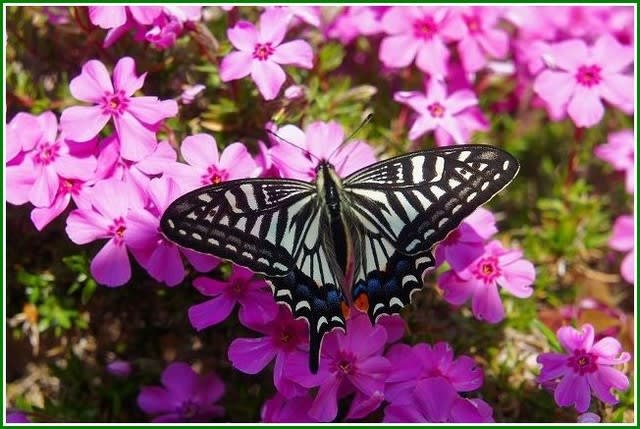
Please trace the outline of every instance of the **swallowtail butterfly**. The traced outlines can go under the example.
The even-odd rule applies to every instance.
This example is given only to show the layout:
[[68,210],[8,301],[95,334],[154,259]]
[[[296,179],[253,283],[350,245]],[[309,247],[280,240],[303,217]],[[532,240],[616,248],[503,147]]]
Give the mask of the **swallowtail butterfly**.
[[307,319],[310,335],[310,369],[317,373],[322,337],[334,328],[345,328],[349,310],[352,306],[367,313],[373,324],[383,314],[396,314],[411,301],[412,294],[422,288],[424,271],[434,267],[433,246],[442,240],[470,214],[510,183],[520,169],[517,160],[505,151],[486,145],[466,145],[419,151],[378,162],[341,179],[328,159],[316,167],[317,176],[314,182],[286,179],[254,179],[234,180],[197,189],[176,199],[162,215],[161,228],[166,237],[181,246],[229,260],[263,275],[271,286],[276,300],[287,305],[296,317]]

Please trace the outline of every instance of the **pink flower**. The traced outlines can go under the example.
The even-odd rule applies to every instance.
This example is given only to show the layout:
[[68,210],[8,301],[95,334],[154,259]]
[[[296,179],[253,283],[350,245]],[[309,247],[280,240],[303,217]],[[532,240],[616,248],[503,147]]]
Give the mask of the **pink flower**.
[[219,323],[228,317],[236,304],[240,304],[239,318],[242,324],[249,325],[263,324],[275,318],[278,308],[265,281],[254,278],[254,273],[243,267],[234,266],[231,276],[225,281],[216,280],[206,277],[197,277],[192,284],[202,294],[213,298],[202,303],[191,306],[188,311],[189,319],[193,327],[200,330]]
[[227,146],[221,154],[219,154],[217,144],[214,138],[207,134],[197,134],[185,138],[180,148],[182,156],[188,164],[176,163],[166,166],[165,170],[166,174],[175,179],[180,185],[183,193],[206,185],[217,184],[223,181],[255,176],[259,170],[256,161],[252,158],[247,149],[242,143],[233,143]]
[[625,184],[627,192],[634,193],[635,157],[635,142],[634,131],[631,129],[626,129],[609,134],[608,143],[597,146],[594,150],[595,155],[601,159],[611,164],[616,171],[621,171],[625,172]]
[[90,266],[91,273],[98,283],[108,286],[120,286],[126,283],[131,277],[131,268],[127,251],[128,228],[127,217],[131,210],[142,210],[143,204],[132,189],[125,184],[115,180],[105,180],[97,183],[87,197],[87,204],[81,204],[81,208],[72,211],[67,219],[66,231],[71,240],[77,244],[85,244],[100,239],[109,239],[93,259]]
[[142,87],[146,74],[139,77],[135,76],[135,64],[133,58],[125,57],[119,60],[113,71],[113,85],[105,65],[97,60],[90,60],[83,66],[81,74],[73,79],[70,84],[71,94],[79,100],[95,104],[91,106],[72,106],[62,112],[60,124],[62,131],[66,138],[76,141],[87,141],[96,136],[111,118],[114,122],[115,128],[122,146],[121,153],[123,158],[134,161],[140,160],[152,152],[157,145],[154,126],[163,119],[177,115],[177,103],[173,100],[160,100],[156,97],[132,97],[133,93]]
[[436,247],[435,256],[438,265],[445,261],[449,263],[454,271],[462,271],[484,252],[484,241],[490,238],[497,233],[496,222],[494,215],[488,210],[483,208],[478,208],[469,216]]
[[220,417],[225,413],[223,407],[215,404],[224,394],[225,387],[222,381],[215,373],[199,376],[188,364],[181,362],[173,362],[163,371],[161,381],[163,386],[143,386],[137,398],[138,405],[145,413],[154,416],[153,423],[187,422],[206,422],[213,418]]
[[263,97],[267,100],[275,99],[287,77],[279,64],[290,64],[309,69],[313,67],[313,55],[311,47],[308,43],[302,40],[295,40],[282,44],[287,28],[289,12],[280,8],[273,8],[264,12],[260,18],[260,30],[256,29],[252,23],[245,21],[240,21],[232,28],[226,32],[232,44],[238,51],[231,52],[224,58],[220,67],[220,78],[225,82],[242,78],[250,74]]
[[635,282],[634,276],[635,260],[634,237],[634,220],[632,215],[622,215],[617,218],[614,223],[612,236],[609,239],[609,246],[615,250],[622,252],[628,252],[623,259],[620,269],[620,272],[624,280],[632,284]]
[[409,138],[414,141],[427,132],[440,129],[450,136],[456,144],[465,144],[473,128],[467,128],[465,123],[461,121],[461,115],[470,108],[477,105],[478,101],[473,91],[466,89],[459,90],[447,96],[447,89],[444,83],[432,78],[426,86],[426,94],[414,91],[403,91],[394,93],[394,100],[409,106],[418,113],[418,117],[413,124],[409,132]]
[[385,409],[384,422],[389,423],[423,422],[442,423],[447,422],[454,423],[487,423],[494,422],[492,415],[493,410],[487,403],[479,399],[467,399],[460,396],[446,380],[441,377],[435,376],[419,381],[414,390],[404,395]]
[[34,225],[38,231],[42,231],[46,226],[61,214],[62,214],[72,200],[79,207],[83,204],[83,200],[80,199],[83,194],[86,195],[87,190],[90,189],[90,185],[93,181],[88,182],[76,179],[60,178],[59,187],[52,203],[46,207],[35,207],[31,212],[30,217]]
[[[51,112],[46,112],[35,118],[35,123],[22,124],[34,126],[36,131],[25,131],[26,135],[32,137],[29,141],[22,139],[21,148],[32,148],[22,157],[14,158],[14,163],[7,169],[8,201],[13,202],[24,203],[24,196],[36,207],[45,208],[56,206],[54,217],[64,210],[69,201],[64,202],[57,199],[62,194],[69,183],[74,180],[85,181],[93,177],[96,169],[97,162],[93,153],[94,145],[82,145],[66,142],[62,136],[58,137],[58,126],[56,116]],[[49,222],[39,222],[36,226],[43,227]],[[19,192],[24,194],[13,196]],[[8,138],[12,137],[10,132]]]
[[432,346],[422,343],[411,347],[405,344],[397,344],[392,346],[386,355],[392,367],[392,371],[389,375],[385,389],[385,395],[387,400],[393,403],[415,389],[416,385],[419,381],[433,377],[442,377],[456,392],[467,392],[476,390],[482,386],[484,377],[483,371],[471,357],[465,356],[454,358],[453,349],[448,343],[440,342]]
[[298,396],[292,398],[288,398],[276,392],[276,395],[264,403],[261,410],[261,414],[262,422],[269,423],[293,423],[318,422],[309,415],[308,412],[312,404],[313,400],[308,393]]
[[265,7],[265,11],[274,8],[278,8],[282,9],[293,17],[298,19],[306,23],[315,27],[320,26],[321,20],[321,6],[268,6],[270,7]]
[[316,167],[321,159],[329,161],[335,166],[337,174],[344,177],[376,161],[373,148],[363,141],[355,140],[339,148],[345,137],[342,127],[336,121],[324,122],[317,121],[308,125],[304,132],[294,125],[286,125],[276,130],[272,130],[281,138],[273,137],[274,145],[271,149],[270,153],[273,163],[284,177],[306,180],[313,180],[316,176]]
[[341,43],[347,44],[360,35],[369,36],[383,32],[381,18],[388,8],[385,6],[349,6],[344,8],[327,29],[327,37],[332,38],[339,39]]
[[107,372],[117,377],[122,378],[127,378],[131,373],[133,369],[131,363],[127,361],[121,360],[115,360],[107,365],[106,368]]
[[6,423],[32,423],[32,422],[27,416],[25,413],[18,411],[7,410],[6,417]]
[[175,286],[182,282],[186,274],[181,256],[181,252],[197,270],[203,272],[209,271],[219,264],[219,260],[212,256],[206,255],[187,249],[182,249],[166,239],[160,231],[159,222],[162,214],[172,201],[181,195],[179,188],[173,180],[163,175],[163,177],[149,180],[147,188],[148,197],[153,205],[145,210],[136,210],[129,213],[126,220],[129,229],[127,233],[127,243],[136,253],[137,258],[140,263],[153,278],[170,286]]
[[234,367],[247,374],[255,374],[261,371],[275,358],[275,363],[273,372],[274,384],[280,393],[286,397],[291,398],[305,393],[305,389],[290,380],[287,375],[285,362],[292,353],[303,354],[302,359],[308,359],[308,353],[302,349],[308,345],[307,325],[301,320],[294,320],[290,310],[284,306],[280,306],[276,318],[265,323],[247,323],[248,327],[265,335],[259,338],[237,338],[229,345],[228,356]]
[[498,7],[475,6],[477,7],[464,7],[459,13],[465,25],[465,30],[464,35],[458,43],[458,49],[461,61],[464,67],[467,72],[476,72],[482,69],[487,63],[487,58],[506,58],[509,48],[509,39],[506,32],[497,28],[497,24],[502,12]]
[[337,399],[355,391],[356,395],[351,405],[352,409],[372,397],[379,399],[374,407],[380,405],[386,379],[392,369],[388,360],[382,356],[387,337],[385,327],[378,325],[372,326],[365,314],[359,313],[347,321],[347,334],[334,330],[325,336],[319,371],[314,376],[309,373],[307,357],[289,359],[287,366],[291,374],[291,378],[307,388],[319,386],[318,392],[309,411],[309,415],[319,421],[332,421],[337,415]]
[[5,161],[8,163],[22,153],[31,151],[36,145],[42,136],[41,121],[35,116],[28,113],[20,112],[14,116],[12,120],[7,124],[6,129],[5,154]]
[[605,113],[601,98],[628,113],[633,111],[634,94],[628,89],[633,87],[633,76],[623,73],[634,60],[633,49],[629,46],[623,46],[612,36],[605,34],[597,39],[593,46],[589,48],[582,39],[572,39],[552,45],[551,58],[554,68],[541,71],[534,83],[534,90],[552,109],[567,113],[578,127],[592,127],[600,121]]
[[591,399],[591,393],[604,402],[610,404],[616,404],[617,400],[611,393],[612,388],[625,391],[629,388],[629,382],[625,374],[611,367],[627,362],[630,358],[629,353],[623,352],[620,344],[614,337],[605,337],[594,344],[594,328],[589,324],[585,324],[579,331],[569,326],[560,328],[557,332],[557,338],[567,354],[553,353],[543,353],[538,356],[537,361],[542,367],[538,380],[539,383],[545,383],[560,379],[559,384],[555,387],[554,398],[557,404],[562,407],[574,405],[578,412],[583,413],[588,409]]
[[137,22],[141,24],[151,24],[155,18],[162,13],[162,7],[150,6],[94,6],[89,8],[89,18],[93,24],[105,29],[123,26],[127,20],[129,14]]
[[498,290],[499,286],[518,298],[527,298],[534,292],[530,286],[535,278],[535,270],[532,263],[522,258],[522,252],[518,250],[509,250],[503,247],[498,240],[493,240],[486,245],[484,254],[477,259],[462,271],[447,271],[438,278],[438,285],[443,291],[445,300],[454,305],[461,305],[471,297],[472,303],[472,312],[476,318],[492,323],[496,323],[504,319],[504,310]]
[[187,85],[183,86],[183,92],[181,95],[181,100],[183,104],[191,104],[195,99],[206,87],[201,84],[196,84],[194,85]]
[[388,67],[396,68],[407,67],[415,60],[416,64],[419,69],[435,78],[441,78],[445,75],[447,62],[450,55],[446,42],[460,39],[464,33],[464,25],[457,15],[451,13],[450,8],[425,6],[397,6],[389,9],[382,18],[382,27],[389,36],[382,40],[379,53],[381,61]]

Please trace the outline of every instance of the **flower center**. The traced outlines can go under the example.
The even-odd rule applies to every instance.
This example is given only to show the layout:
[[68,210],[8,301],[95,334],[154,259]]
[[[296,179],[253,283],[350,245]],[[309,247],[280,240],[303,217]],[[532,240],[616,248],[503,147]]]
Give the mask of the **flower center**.
[[115,240],[115,244],[122,245],[124,240],[124,235],[126,231],[126,224],[123,217],[119,217],[114,220],[113,224],[109,227],[109,232]]
[[463,15],[463,18],[468,29],[470,33],[479,33],[481,28],[481,25],[480,20],[477,16],[471,15],[472,16]]
[[81,187],[81,182],[76,180],[61,178],[59,188],[59,192],[64,195],[69,194],[78,195],[80,191]]
[[573,355],[568,360],[567,365],[580,375],[583,375],[597,371],[598,367],[596,361],[596,356],[583,350],[575,350]]
[[345,351],[341,351],[338,360],[334,363],[335,367],[331,369],[334,371],[346,375],[353,374],[356,370],[356,357],[353,353]]
[[104,113],[117,116],[121,115],[126,109],[129,103],[128,97],[125,96],[124,92],[120,90],[113,94],[107,94],[103,97],[102,104],[102,109]]
[[223,181],[223,172],[219,171],[216,167],[212,165],[207,168],[207,172],[202,176],[201,181],[203,185],[218,184]]
[[187,399],[179,405],[177,410],[180,415],[185,419],[190,419],[194,417],[198,414],[200,408],[198,404],[190,399]]
[[34,160],[36,164],[45,165],[45,166],[50,164],[56,160],[59,154],[60,150],[60,145],[57,143],[52,144],[45,142],[39,146],[35,156]]
[[435,103],[430,104],[427,108],[432,117],[436,118],[440,118],[444,116],[445,110],[446,110],[444,106],[438,102],[433,102]]
[[483,281],[486,285],[492,282],[500,275],[500,269],[498,265],[498,261],[496,257],[491,256],[486,258],[481,259],[477,265],[472,269],[473,274],[479,279]]
[[271,46],[271,43],[267,43],[261,44],[259,43],[255,45],[253,54],[253,58],[263,61],[267,60],[276,50]]
[[585,66],[584,65],[579,67],[576,75],[576,79],[578,83],[589,88],[593,86],[597,85],[602,81],[601,74],[601,67],[597,65]]
[[418,20],[413,21],[413,28],[415,37],[420,38],[426,40],[430,39],[436,34],[437,30],[437,25],[432,17],[425,17]]

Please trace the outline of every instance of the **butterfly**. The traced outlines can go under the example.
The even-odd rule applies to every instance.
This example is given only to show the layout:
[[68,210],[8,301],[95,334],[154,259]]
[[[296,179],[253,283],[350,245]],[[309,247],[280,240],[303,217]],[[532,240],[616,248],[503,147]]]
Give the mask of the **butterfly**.
[[519,169],[519,162],[507,152],[488,145],[465,145],[418,151],[384,160],[357,171],[342,179],[328,160],[321,160],[316,167],[316,179],[312,182],[289,179],[242,179],[206,186],[183,195],[170,204],[161,219],[161,229],[168,239],[181,246],[229,260],[263,275],[271,287],[276,301],[286,304],[297,318],[304,318],[309,324],[309,363],[312,373],[318,370],[323,335],[336,328],[345,330],[351,307],[366,313],[373,324],[383,315],[397,314],[423,286],[422,274],[436,265],[431,250],[479,206],[485,203],[512,181]]

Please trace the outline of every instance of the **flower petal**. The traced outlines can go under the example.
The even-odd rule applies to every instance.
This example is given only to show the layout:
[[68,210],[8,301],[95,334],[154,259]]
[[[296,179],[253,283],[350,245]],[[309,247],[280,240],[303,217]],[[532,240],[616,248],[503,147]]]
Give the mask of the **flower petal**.
[[572,352],[575,350],[581,350],[590,351],[592,347],[595,335],[593,326],[589,324],[584,324],[580,331],[579,331],[569,326],[564,326],[558,329],[557,334],[558,341],[566,351]]
[[586,411],[590,402],[590,390],[586,377],[576,375],[572,373],[567,373],[557,386],[554,394],[554,398],[557,404],[561,406],[566,406],[575,405],[576,410],[581,413]]
[[270,59],[277,63],[284,64],[290,64],[309,69],[313,68],[313,52],[311,46],[306,42],[302,40],[296,40],[277,46]]
[[571,371],[568,366],[568,359],[567,355],[555,353],[543,353],[537,356],[537,362],[543,366],[537,379],[538,383],[544,383],[560,377],[569,371]]
[[175,398],[165,389],[159,386],[143,386],[137,398],[137,404],[145,413],[153,415],[175,411]]
[[235,26],[227,30],[227,36],[233,46],[241,51],[249,52],[253,52],[258,38],[258,33],[255,27],[251,22],[245,21],[238,21]]
[[247,374],[256,374],[263,370],[274,358],[277,352],[273,345],[272,337],[262,337],[260,338],[239,338],[234,340],[230,345],[228,349],[228,357],[235,368]]
[[81,74],[72,79],[69,85],[70,91],[74,98],[89,103],[98,103],[105,94],[113,94],[114,90],[109,73],[103,63],[97,60],[91,60],[83,65]]
[[489,285],[477,287],[472,298],[472,310],[474,315],[481,320],[485,320],[489,323],[497,323],[504,319],[504,309],[498,291],[496,284],[489,284]]
[[235,52],[231,52],[223,58],[219,71],[221,80],[225,82],[242,78],[250,74],[251,73],[253,60],[251,54],[243,51],[239,51]]
[[199,381],[199,377],[191,367],[191,366],[183,362],[174,362],[165,368],[162,374],[161,379],[162,384],[166,387],[170,395],[172,395],[176,400],[181,401],[188,399],[192,396],[196,389]]
[[129,112],[125,111],[119,116],[114,118],[115,127],[118,134],[121,145],[121,156],[125,159],[131,161],[138,161],[145,158],[153,152],[158,144],[155,136],[155,132],[143,124]]
[[338,410],[337,407],[337,400],[338,388],[342,381],[342,377],[338,376],[329,376],[320,387],[309,411],[309,415],[320,422],[329,422],[335,419]]
[[89,6],[88,10],[89,14],[89,18],[92,23],[104,29],[108,29],[120,26],[124,24],[126,20],[126,10],[125,6]]
[[111,117],[109,114],[104,113],[100,106],[72,106],[63,111],[60,118],[60,129],[62,134],[68,139],[79,142],[85,142],[95,137],[105,126]]
[[600,122],[604,115],[604,107],[597,91],[591,88],[586,88],[581,85],[576,85],[574,94],[571,98],[567,107],[567,112],[577,126],[582,127],[590,127],[595,125]]
[[575,71],[579,66],[583,65],[585,61],[589,56],[587,47],[584,41],[580,39],[571,39],[556,44],[552,46],[552,53],[554,65],[564,70],[571,72]]
[[450,56],[448,48],[440,38],[433,38],[422,45],[417,51],[416,62],[417,67],[424,72],[427,73],[436,78],[440,78],[444,76],[446,72],[446,65]]
[[135,72],[135,63],[132,57],[123,57],[117,63],[113,71],[113,83],[116,90],[123,91],[126,96],[131,96],[134,92],[138,90],[143,86],[146,75],[145,73],[138,77]]
[[155,97],[134,97],[129,100],[129,105],[127,106],[127,110],[140,121],[146,124],[154,124],[166,118],[171,117],[176,115],[178,110],[177,103],[173,100],[159,100]]
[[415,39],[411,36],[402,34],[403,35],[389,36],[383,39],[380,45],[379,53],[380,59],[386,67],[399,68],[406,67],[410,65],[416,56],[419,46]]
[[121,286],[128,282],[131,277],[131,268],[126,246],[123,244],[116,244],[115,239],[110,239],[96,255],[93,259],[90,265],[90,270],[93,276],[98,283],[111,287]]
[[591,49],[592,59],[602,68],[605,73],[622,71],[632,63],[634,59],[633,47],[620,44],[617,39],[607,32],[598,38]]
[[282,41],[286,33],[288,24],[290,20],[291,16],[290,12],[284,8],[278,8],[276,7],[265,10],[260,17],[258,40],[261,43],[271,43],[273,47],[279,45]]
[[277,96],[282,86],[286,79],[286,75],[282,69],[277,63],[268,60],[266,61],[253,61],[251,65],[251,76],[265,100],[272,100]]
[[533,89],[546,102],[555,106],[564,106],[569,100],[577,85],[575,78],[569,73],[544,70],[535,78]]
[[188,311],[188,315],[191,325],[199,331],[208,327],[219,323],[226,319],[229,316],[235,305],[235,301],[224,296],[219,296],[201,303],[191,306]]

